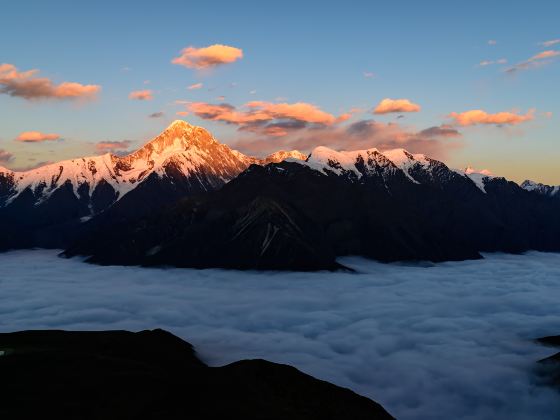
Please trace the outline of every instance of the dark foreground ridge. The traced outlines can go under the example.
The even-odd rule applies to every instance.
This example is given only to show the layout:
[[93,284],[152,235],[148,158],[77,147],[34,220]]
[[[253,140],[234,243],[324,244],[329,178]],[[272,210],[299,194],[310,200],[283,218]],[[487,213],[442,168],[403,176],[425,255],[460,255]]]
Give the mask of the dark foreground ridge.
[[192,345],[165,331],[157,329],[135,333],[124,331],[78,332],[58,331],[28,331],[0,334],[0,370],[3,384],[1,393],[0,418],[11,419],[46,418],[69,419],[336,419],[393,419],[380,405],[351,391],[314,378],[286,365],[272,363],[264,360],[244,360],[217,368],[208,367],[198,359]]
[[[560,352],[539,361],[538,373],[545,379],[547,383],[555,387],[560,391]],[[560,348],[560,335],[556,336],[548,336],[537,339],[537,342],[544,345]]]

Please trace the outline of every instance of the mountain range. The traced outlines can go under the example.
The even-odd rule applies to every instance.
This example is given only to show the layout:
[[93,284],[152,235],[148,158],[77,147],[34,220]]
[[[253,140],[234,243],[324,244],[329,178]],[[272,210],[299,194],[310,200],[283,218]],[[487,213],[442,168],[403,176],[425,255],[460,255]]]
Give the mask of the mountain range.
[[170,265],[203,268],[208,267],[312,270],[341,268],[335,258],[344,255],[360,255],[384,261],[415,260],[441,261],[480,258],[480,251],[522,252],[527,250],[560,251],[560,189],[526,181],[521,186],[504,178],[448,168],[444,163],[421,154],[412,154],[402,149],[383,151],[372,149],[340,152],[324,147],[315,147],[308,156],[296,151],[275,153],[263,159],[248,156],[219,143],[207,130],[176,120],[158,136],[136,151],[122,158],[110,154],[61,162],[25,172],[14,172],[0,168],[0,249],[21,248],[38,246],[64,248],[66,256],[87,255],[89,261],[106,264]]

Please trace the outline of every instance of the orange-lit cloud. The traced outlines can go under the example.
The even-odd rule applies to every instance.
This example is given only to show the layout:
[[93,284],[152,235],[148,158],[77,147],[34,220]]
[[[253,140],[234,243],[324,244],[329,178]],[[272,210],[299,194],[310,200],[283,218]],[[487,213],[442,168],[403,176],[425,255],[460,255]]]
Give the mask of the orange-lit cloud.
[[550,63],[553,58],[560,56],[560,52],[555,50],[547,50],[539,53],[531,57],[525,61],[508,68],[505,71],[506,73],[513,74],[520,71],[533,69],[538,68]]
[[60,139],[60,135],[56,134],[48,134],[37,131],[26,131],[28,132],[23,132],[17,136],[15,140],[18,141],[31,143],[35,143],[47,141],[52,141]]
[[421,107],[417,104],[413,103],[407,99],[395,99],[385,98],[377,105],[373,112],[376,114],[399,113],[410,112],[416,112],[420,111]]
[[182,50],[180,56],[173,59],[172,63],[186,67],[200,70],[214,67],[225,64],[231,63],[242,58],[244,53],[241,49],[221,44],[215,44],[210,46],[201,48],[197,48],[190,46]]
[[196,115],[201,118],[209,120],[222,121],[233,124],[242,125],[251,123],[266,122],[274,120],[295,120],[306,123],[330,125],[337,121],[337,117],[322,110],[316,106],[311,104],[301,102],[297,103],[275,103],[260,101],[252,101],[247,103],[238,109],[229,104],[213,104],[202,102],[193,102],[187,105],[188,109]]
[[152,100],[153,98],[153,94],[151,90],[139,90],[137,91],[133,91],[128,95],[129,99],[136,100]]
[[131,143],[131,140],[125,140],[123,141],[108,141],[100,142],[96,143],[95,148],[97,152],[102,153],[106,153],[110,152],[114,153],[119,151],[123,151],[128,149]]
[[185,116],[189,115],[189,112],[187,111],[178,111],[177,110],[176,115],[181,116]]
[[191,112],[198,117],[206,120],[219,121],[238,126],[239,131],[258,133],[267,136],[281,137],[291,132],[310,127],[316,128],[338,124],[351,118],[351,113],[345,113],[337,117],[311,104],[302,102],[294,103],[276,103],[261,101],[251,101],[237,108],[227,103],[214,104],[203,102],[194,102],[186,103],[187,110]]
[[5,151],[4,149],[0,149],[0,163],[5,164],[6,164],[13,160],[14,157],[12,153]]
[[525,114],[519,114],[515,112],[501,112],[493,114],[490,114],[482,110],[470,110],[461,113],[453,112],[448,115],[448,117],[452,118],[456,124],[463,126],[470,126],[483,124],[488,125],[516,125],[534,119],[534,110],[530,110]]
[[11,64],[0,64],[0,93],[4,93],[14,97],[21,97],[28,100],[39,100],[43,99],[66,100],[91,99],[95,97],[101,88],[99,85],[83,85],[79,83],[71,82],[63,82],[57,85],[47,78],[35,77],[39,70],[31,70],[23,72],[19,72],[15,66]]
[[203,87],[203,83],[195,83],[197,84],[193,84],[187,87],[188,90],[192,90],[201,89]]
[[283,126],[269,127],[268,132],[250,132],[242,131],[245,135],[234,142],[233,147],[249,154],[262,156],[280,149],[292,150],[297,149],[307,153],[317,146],[323,145],[339,150],[355,150],[376,147],[382,150],[397,148],[404,148],[414,153],[424,153],[432,157],[443,159],[447,157],[449,152],[462,146],[461,135],[456,129],[448,126],[432,127],[419,131],[410,130],[395,123],[383,123],[372,120],[362,120],[346,125],[336,124],[328,126],[303,126],[297,130],[285,129],[282,134]]
[[492,176],[493,174],[490,170],[486,169],[477,170],[475,169],[470,166],[469,166],[465,169],[465,173],[467,174],[471,174],[476,173],[488,176]]

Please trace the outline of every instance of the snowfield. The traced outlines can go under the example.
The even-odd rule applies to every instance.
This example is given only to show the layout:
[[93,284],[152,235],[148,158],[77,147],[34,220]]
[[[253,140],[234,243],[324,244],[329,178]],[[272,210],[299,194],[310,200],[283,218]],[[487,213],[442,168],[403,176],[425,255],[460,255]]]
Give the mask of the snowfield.
[[85,264],[78,259],[67,260],[56,257],[57,251],[13,251],[0,255],[0,330],[4,332],[28,329],[58,328],[75,330],[164,328],[186,339],[195,346],[203,360],[215,366],[244,358],[261,358],[294,365],[303,371],[373,398],[399,419],[498,419],[560,419],[560,398],[556,391],[539,385],[531,373],[535,361],[552,354],[555,350],[533,344],[532,338],[560,333],[560,254],[530,253],[523,255],[486,255],[486,260],[444,263],[435,265],[386,265],[357,258],[344,258],[341,262],[356,269],[359,273],[264,273],[217,270],[151,269],[132,267],[103,267]]

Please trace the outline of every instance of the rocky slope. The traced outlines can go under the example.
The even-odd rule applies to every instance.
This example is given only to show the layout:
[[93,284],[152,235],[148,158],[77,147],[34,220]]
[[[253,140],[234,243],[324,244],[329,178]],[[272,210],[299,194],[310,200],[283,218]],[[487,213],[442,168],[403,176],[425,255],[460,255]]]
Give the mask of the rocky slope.
[[447,168],[443,163],[427,158],[414,157],[395,163],[376,150],[341,153],[321,148],[313,152],[306,162],[289,161],[263,166],[253,165],[221,189],[214,192],[184,200],[141,221],[114,225],[109,229],[98,229],[73,244],[65,251],[66,256],[87,255],[89,261],[106,264],[178,265],[176,266],[308,270],[336,268],[334,256],[359,255],[384,261],[413,260],[445,261],[479,258],[482,251],[521,252],[527,250],[560,251],[560,205],[549,198],[527,192],[514,183],[501,178],[484,177],[475,183],[468,175]]
[[560,186],[552,186],[527,180],[521,184],[521,187],[528,191],[531,191],[543,195],[551,197],[560,198]]
[[55,331],[30,331],[0,334],[0,371],[7,386],[2,390],[1,418],[15,419],[40,418],[74,419],[217,419],[221,418],[244,419],[322,419],[358,419],[385,420],[394,419],[380,405],[351,391],[311,377],[292,367],[259,360],[246,360],[211,369],[198,359],[191,345],[163,330],[154,330],[135,333],[123,331],[77,332]]
[[[537,368],[537,374],[543,379],[546,384],[553,386],[560,390],[560,352],[559,352],[539,361],[539,365]],[[557,348],[560,348],[560,336],[548,336],[537,339],[537,342],[543,345]]]

